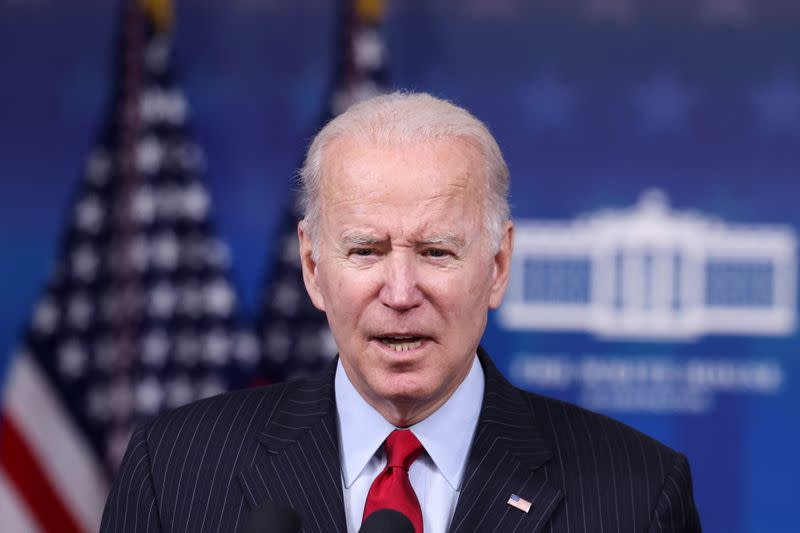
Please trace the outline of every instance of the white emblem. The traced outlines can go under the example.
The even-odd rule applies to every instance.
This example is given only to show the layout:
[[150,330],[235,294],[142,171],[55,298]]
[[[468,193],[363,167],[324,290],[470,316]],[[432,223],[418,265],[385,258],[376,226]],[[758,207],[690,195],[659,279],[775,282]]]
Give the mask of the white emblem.
[[688,339],[707,334],[752,335],[791,335],[795,332],[796,303],[797,238],[790,226],[733,225],[693,212],[670,211],[664,193],[655,190],[646,192],[636,207],[622,210],[603,210],[570,222],[520,221],[516,226],[515,249],[509,291],[498,315],[503,328],[519,330],[585,331],[606,337]]

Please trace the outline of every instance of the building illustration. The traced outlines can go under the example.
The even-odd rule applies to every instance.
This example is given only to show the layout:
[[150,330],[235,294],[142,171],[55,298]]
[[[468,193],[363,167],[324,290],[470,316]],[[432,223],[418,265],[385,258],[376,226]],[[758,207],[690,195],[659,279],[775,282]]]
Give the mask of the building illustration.
[[588,332],[603,337],[686,340],[709,334],[782,336],[794,334],[796,323],[797,238],[791,226],[735,225],[696,212],[671,210],[662,191],[648,190],[633,208],[598,211],[567,222],[522,220],[516,224],[514,259],[508,293],[498,315],[501,326],[508,329]]

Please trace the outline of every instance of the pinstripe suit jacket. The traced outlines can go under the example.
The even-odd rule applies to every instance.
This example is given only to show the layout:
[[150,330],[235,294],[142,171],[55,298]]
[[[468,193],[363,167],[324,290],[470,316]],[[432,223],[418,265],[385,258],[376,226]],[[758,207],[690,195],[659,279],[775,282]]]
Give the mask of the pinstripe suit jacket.
[[[193,403],[158,418],[133,433],[119,477],[115,480],[103,516],[101,532],[236,532],[245,523],[251,510],[268,501],[288,503],[302,515],[304,532],[346,532],[333,387],[334,368],[319,378],[236,392]],[[699,531],[700,525],[693,499],[689,468],[685,457],[623,424],[566,403],[517,390],[504,379],[483,351],[478,352],[487,378],[482,409],[450,531],[454,533],[486,531],[547,532]],[[534,503],[527,514],[506,503],[512,492]]]

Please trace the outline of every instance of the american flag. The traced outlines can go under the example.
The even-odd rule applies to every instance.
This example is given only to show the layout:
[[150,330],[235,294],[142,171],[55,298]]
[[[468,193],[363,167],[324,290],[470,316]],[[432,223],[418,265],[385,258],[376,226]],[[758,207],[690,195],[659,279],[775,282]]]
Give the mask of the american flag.
[[[312,305],[303,285],[296,230],[300,214],[297,208],[297,198],[292,196],[286,205],[292,206],[284,215],[277,241],[279,248],[274,255],[276,264],[271,265],[269,281],[265,290],[258,326],[264,351],[262,375],[283,380],[313,373],[325,365],[337,351],[324,315]],[[339,21],[335,62],[336,68],[327,103],[320,121],[322,125],[355,103],[385,92],[388,84],[387,51],[381,32],[385,6],[381,0],[344,0],[339,3]]]
[[3,531],[97,531],[109,483],[135,426],[162,411],[245,384],[258,364],[260,353],[256,335],[237,318],[237,297],[228,275],[229,253],[212,232],[209,197],[199,178],[204,173],[204,156],[187,132],[188,106],[171,68],[172,8],[168,0],[124,1],[121,10],[114,90],[107,118],[71,207],[59,260],[34,310],[5,385],[0,422],[0,513]]

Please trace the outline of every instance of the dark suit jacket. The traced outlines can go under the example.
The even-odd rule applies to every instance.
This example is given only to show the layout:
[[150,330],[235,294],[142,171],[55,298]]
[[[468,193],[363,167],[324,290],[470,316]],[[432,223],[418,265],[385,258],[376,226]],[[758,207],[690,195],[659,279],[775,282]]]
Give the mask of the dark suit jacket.
[[[101,532],[232,532],[239,531],[253,509],[269,501],[287,503],[302,515],[304,532],[346,532],[340,469],[332,368],[319,378],[230,393],[191,404],[158,418],[133,433],[120,473],[113,485],[103,517]],[[482,408],[450,531],[557,532],[700,531],[693,495],[687,458],[623,424],[572,405],[519,390],[505,380],[482,350],[478,352],[487,378]],[[512,493],[533,503],[527,514],[506,503]]]

